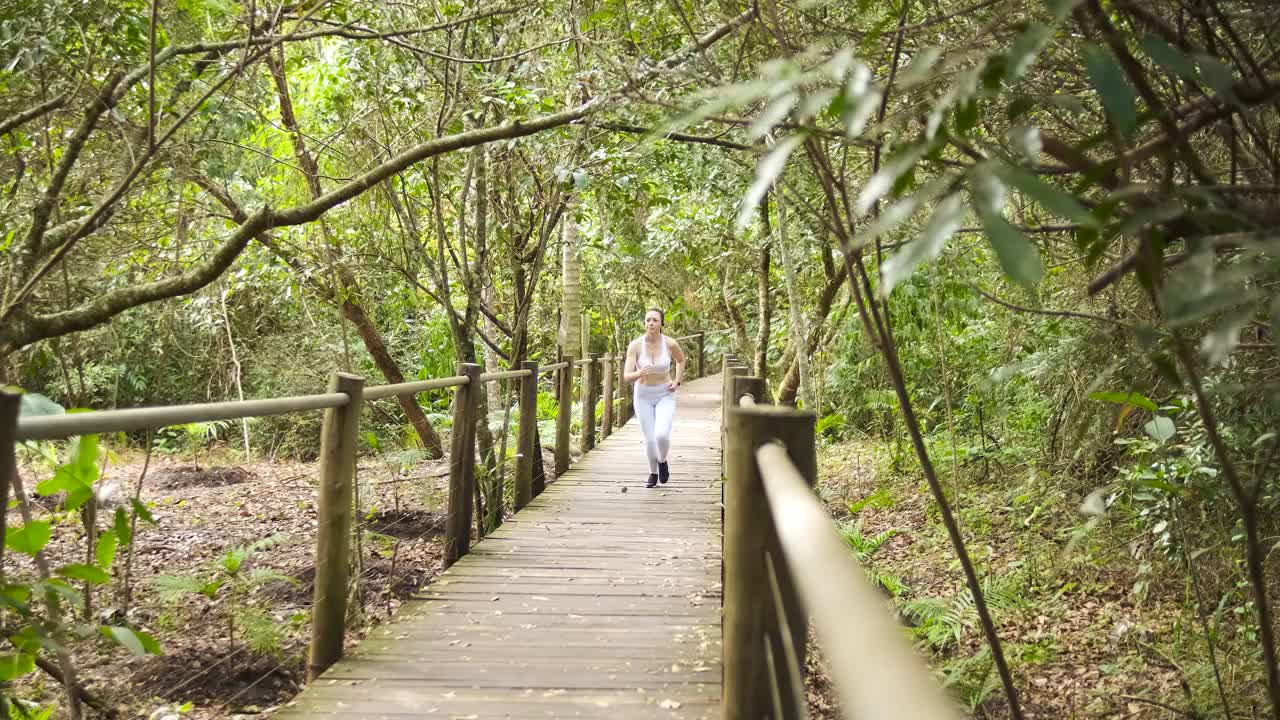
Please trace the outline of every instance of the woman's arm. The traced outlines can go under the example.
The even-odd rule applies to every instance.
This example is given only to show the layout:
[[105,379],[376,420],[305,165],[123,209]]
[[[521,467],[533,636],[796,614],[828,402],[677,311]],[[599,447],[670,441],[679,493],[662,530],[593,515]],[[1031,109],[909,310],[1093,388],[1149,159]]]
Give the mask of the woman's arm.
[[644,374],[637,369],[638,355],[635,343],[633,341],[628,347],[625,360],[623,379],[625,383],[633,383],[640,379]]
[[668,387],[673,390],[682,384],[683,377],[687,361],[687,358],[677,340],[671,339],[669,347],[669,351],[675,365],[673,379]]

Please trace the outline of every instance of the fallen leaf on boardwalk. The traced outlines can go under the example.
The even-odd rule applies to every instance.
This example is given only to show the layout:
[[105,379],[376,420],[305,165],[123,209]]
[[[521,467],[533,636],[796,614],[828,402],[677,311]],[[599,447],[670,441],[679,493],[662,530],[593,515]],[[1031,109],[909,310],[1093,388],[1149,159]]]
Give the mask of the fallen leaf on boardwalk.
[[541,596],[531,596],[531,599],[539,601],[549,601],[550,599],[549,597]]
[[555,689],[543,693],[543,697],[550,697],[563,695],[567,694],[567,690],[563,689]]
[[669,709],[673,710],[681,707],[681,703],[677,701],[669,699],[665,699],[659,703],[659,707],[663,709]]

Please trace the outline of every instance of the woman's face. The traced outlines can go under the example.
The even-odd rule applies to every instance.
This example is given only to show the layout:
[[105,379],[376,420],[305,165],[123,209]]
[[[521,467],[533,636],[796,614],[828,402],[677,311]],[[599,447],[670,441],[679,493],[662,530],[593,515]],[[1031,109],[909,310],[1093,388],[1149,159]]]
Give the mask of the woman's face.
[[655,311],[651,311],[646,313],[644,322],[646,331],[652,334],[660,331],[662,327],[662,319],[660,313]]

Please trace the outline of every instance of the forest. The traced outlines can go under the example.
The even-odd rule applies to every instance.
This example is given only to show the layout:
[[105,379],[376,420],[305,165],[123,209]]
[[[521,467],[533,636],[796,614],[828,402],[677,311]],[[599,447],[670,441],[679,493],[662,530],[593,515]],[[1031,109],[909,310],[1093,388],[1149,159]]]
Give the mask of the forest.
[[[665,310],[668,336],[704,333],[708,358],[734,353],[765,378],[772,400],[817,414],[820,495],[841,535],[961,712],[976,718],[1280,718],[1276,605],[1280,595],[1280,17],[1272,0],[724,0],[699,2],[361,0],[0,0],[0,385],[7,388],[0,418],[0,717],[228,718],[268,715],[305,686],[321,414],[293,414],[13,444],[16,417],[321,393],[335,371],[389,384],[453,376],[462,362],[493,372],[625,349],[650,306]],[[347,639],[362,637],[440,571],[454,413],[447,389],[367,403],[360,425]],[[512,507],[518,383],[480,385],[474,443],[481,467],[477,536],[497,527]],[[558,405],[574,400],[545,383],[537,393],[538,438],[550,469]],[[818,649],[806,680],[811,717],[839,715]]]

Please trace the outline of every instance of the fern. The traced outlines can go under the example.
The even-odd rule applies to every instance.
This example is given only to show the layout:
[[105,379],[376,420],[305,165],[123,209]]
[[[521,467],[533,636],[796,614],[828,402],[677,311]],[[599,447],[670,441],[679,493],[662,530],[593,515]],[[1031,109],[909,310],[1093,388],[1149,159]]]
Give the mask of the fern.
[[160,575],[150,579],[149,583],[161,601],[168,604],[175,603],[192,594],[201,594],[204,584],[197,576]]
[[257,608],[249,607],[241,607],[234,614],[233,621],[241,630],[252,651],[263,654],[278,655],[282,647],[283,635],[280,629],[281,625],[276,620]]
[[944,686],[958,694],[969,712],[974,714],[1000,686],[998,674],[994,670],[994,665],[988,647],[984,646],[972,655],[954,660],[946,664],[942,670],[944,677]]
[[256,588],[274,582],[284,582],[296,586],[301,583],[295,578],[268,567],[256,567],[247,574],[244,580],[245,584],[251,588]]
[[882,532],[870,538],[863,534],[862,521],[845,522],[838,529],[845,542],[857,555],[860,561],[865,563],[869,557],[879,550],[887,541],[899,533],[898,529],[890,529]]
[[906,601],[901,608],[903,614],[915,621],[914,634],[936,650],[941,650],[959,642],[967,625],[967,613],[963,602],[947,602],[940,598],[922,597]]

